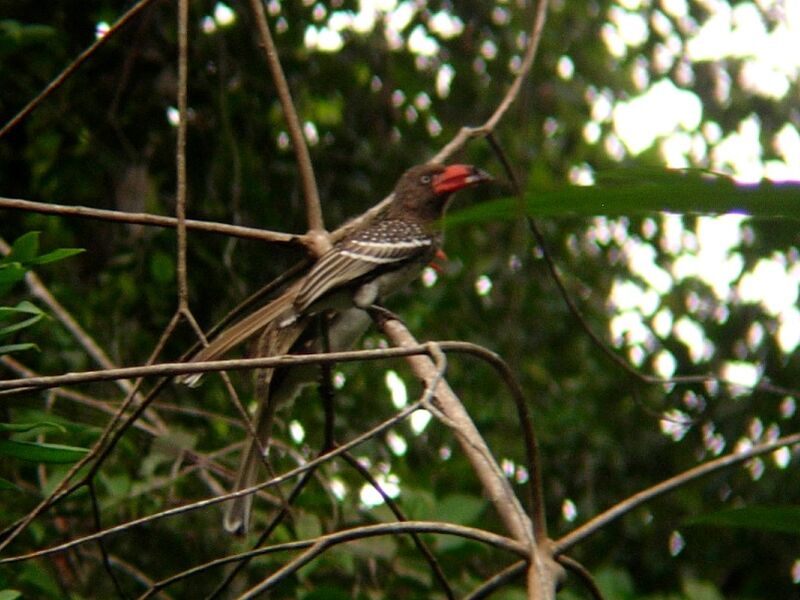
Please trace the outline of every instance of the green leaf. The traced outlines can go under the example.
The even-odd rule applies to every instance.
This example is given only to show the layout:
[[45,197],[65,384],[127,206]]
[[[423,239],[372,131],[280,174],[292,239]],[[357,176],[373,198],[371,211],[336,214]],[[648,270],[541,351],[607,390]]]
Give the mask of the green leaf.
[[448,224],[455,224],[515,219],[526,214],[533,217],[577,215],[585,216],[606,215],[650,215],[662,212],[716,215],[734,213],[760,217],[796,219],[800,208],[800,183],[763,183],[743,186],[728,177],[701,170],[630,169],[597,173],[594,186],[572,186],[551,190],[527,190],[524,205],[516,198],[506,198],[490,202],[483,202],[455,213],[447,219]]
[[23,300],[14,307],[0,307],[0,320],[6,316],[11,314],[18,313],[34,314],[35,315],[44,314],[41,309],[27,300]]
[[51,463],[55,464],[76,462],[87,453],[89,449],[58,444],[27,442],[12,440],[0,440],[0,455],[23,460],[40,463]]
[[54,429],[61,432],[67,432],[66,428],[56,422],[48,421],[39,421],[41,422],[29,423],[0,423],[0,432],[27,432],[39,428]]
[[22,593],[16,590],[9,589],[0,590],[0,600],[16,600],[22,597]]
[[27,350],[33,349],[38,351],[39,349],[38,345],[33,343],[19,343],[17,344],[0,345],[0,355]]
[[17,238],[12,245],[12,249],[7,259],[23,263],[29,262],[37,256],[39,248],[39,240],[40,232],[36,231],[31,231]]
[[0,284],[8,284],[15,283],[23,279],[27,270],[18,263],[0,264]]
[[[35,315],[28,319],[0,328],[0,337],[6,336],[10,334],[28,327],[34,324],[46,316],[43,311],[28,301],[22,301],[15,307],[0,307],[0,321],[7,320],[10,316],[18,314],[30,314]],[[20,351],[38,347],[31,343],[16,344],[0,346],[0,354],[6,354],[15,351]]]
[[688,525],[707,525],[730,528],[739,528],[793,534],[800,534],[800,506],[768,507],[758,506],[724,510],[709,514],[696,517],[688,521]]
[[85,249],[81,248],[61,248],[34,258],[27,263],[31,265],[40,265],[55,262],[85,252]]

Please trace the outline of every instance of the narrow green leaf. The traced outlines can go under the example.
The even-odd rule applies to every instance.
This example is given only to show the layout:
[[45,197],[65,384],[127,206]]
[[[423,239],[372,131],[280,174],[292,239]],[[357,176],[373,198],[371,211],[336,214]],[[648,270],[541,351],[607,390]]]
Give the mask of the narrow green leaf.
[[698,170],[631,169],[597,173],[596,178],[597,184],[592,186],[571,186],[550,190],[527,190],[524,205],[517,198],[505,198],[490,202],[483,202],[455,213],[447,219],[449,224],[454,224],[515,219],[525,214],[535,217],[547,216],[650,215],[665,212],[692,214],[745,214],[758,217],[797,219],[800,215],[800,182],[780,183],[763,182],[759,184],[741,185],[728,177]]
[[7,326],[0,329],[0,337],[6,336],[12,333],[28,327],[34,324],[43,318],[44,315],[40,314]]
[[63,432],[67,432],[66,428],[58,423],[51,421],[38,421],[40,422],[28,423],[0,423],[0,432],[24,432],[31,431],[38,428],[53,429]]
[[27,442],[12,440],[0,440],[0,456],[4,456],[32,462],[57,464],[74,462],[80,459],[87,453],[89,449],[57,444]]
[[85,252],[85,249],[81,248],[61,248],[34,258],[27,263],[31,265],[40,265],[55,262]]
[[22,593],[20,591],[9,589],[0,590],[0,600],[16,600],[22,597]]
[[27,300],[23,300],[14,307],[0,307],[0,318],[3,318],[4,314],[20,313],[33,314],[44,314],[41,309]]
[[14,352],[22,351],[27,350],[34,349],[38,351],[39,349],[38,345],[31,343],[20,343],[16,344],[0,345],[0,355],[7,354]]
[[696,517],[687,522],[691,525],[708,525],[720,527],[753,529],[759,531],[767,531],[800,535],[800,506],[766,507],[760,506],[724,510],[709,514]]
[[23,263],[30,261],[35,258],[38,253],[39,247],[39,240],[40,232],[36,231],[31,231],[17,238],[12,245],[12,249],[7,258]]

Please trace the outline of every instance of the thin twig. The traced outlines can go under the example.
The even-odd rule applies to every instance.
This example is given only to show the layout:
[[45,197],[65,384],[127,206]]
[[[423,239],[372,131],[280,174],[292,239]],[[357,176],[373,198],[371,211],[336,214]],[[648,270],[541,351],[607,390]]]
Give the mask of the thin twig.
[[516,100],[519,95],[522,85],[532,69],[542,35],[547,15],[548,0],[539,0],[535,17],[529,37],[529,41],[524,58],[517,75],[500,103],[488,120],[481,126],[473,128],[463,127],[455,137],[434,157],[433,162],[443,162],[459,151],[470,139],[483,136],[493,132],[510,107]]
[[[328,545],[332,545],[380,535],[393,535],[405,533],[433,533],[458,536],[475,540],[522,556],[526,554],[524,546],[513,540],[482,530],[440,522],[408,521],[409,522],[371,525],[325,535],[320,538],[291,542],[252,550],[238,554],[217,559],[179,573],[160,583],[164,583],[163,587],[212,568],[254,557],[281,552],[307,549],[322,540]],[[149,590],[137,600],[145,600],[154,594]]]
[[26,117],[46,98],[56,90],[92,55],[140,12],[153,2],[153,0],[140,0],[112,24],[106,34],[98,38],[71,63],[33,99],[0,129],[0,139]]
[[[0,209],[21,210],[27,212],[87,218],[120,223],[148,225],[165,228],[177,228],[177,219],[173,217],[155,215],[146,213],[133,213],[80,206],[63,205],[25,200],[12,198],[0,197]],[[304,236],[208,221],[186,219],[186,229],[219,234],[274,243],[304,243]]]
[[[364,526],[320,536],[307,542],[301,547],[295,543],[289,544],[295,549],[306,549],[301,555],[286,564],[280,569],[239,597],[239,600],[248,600],[265,591],[315,558],[327,549],[338,544],[380,535],[415,532],[424,533],[450,533],[449,527],[455,527],[449,524],[418,521],[410,521],[387,524]],[[479,541],[524,556],[526,552],[525,544],[484,531],[456,525],[453,532],[458,531],[458,535]],[[274,552],[276,546],[271,548]]]
[[690,469],[635,494],[610,508],[556,541],[553,547],[556,554],[565,552],[609,523],[622,517],[644,503],[707,475],[741,463],[760,455],[768,453],[782,447],[800,444],[800,433],[783,437],[768,443],[757,445],[745,451],[732,453]]
[[[101,554],[103,566],[111,579],[115,590],[120,598],[125,599],[127,598],[115,573],[111,566],[109,556],[103,538],[97,540],[99,550]],[[95,528],[99,532],[102,528],[102,524],[99,505],[94,484],[90,481],[87,485],[91,501],[92,512]]]
[[462,600],[482,600],[489,597],[493,593],[501,587],[512,581],[518,577],[524,574],[527,568],[527,561],[523,560],[514,563],[486,581]]
[[176,148],[176,201],[177,235],[177,272],[178,294],[178,310],[188,317],[189,313],[188,301],[186,227],[187,178],[186,167],[186,148],[188,105],[188,18],[189,11],[188,0],[178,0],[178,84],[177,88],[178,122]]
[[[22,555],[0,558],[0,564],[18,562],[61,552],[82,544],[91,542],[99,538],[119,533],[138,526],[148,524],[158,520],[211,506],[264,489],[275,486],[294,478],[379,435],[421,408],[422,402],[418,400],[366,432],[320,456],[272,479],[247,488],[165,510],[158,513],[137,519],[48,548]],[[21,525],[16,525],[11,535],[4,540],[0,548],[7,546],[11,539],[45,508],[65,495],[60,488],[53,492],[54,499],[48,499],[38,506],[23,520]],[[85,464],[85,460],[76,466],[80,469]]]
[[579,562],[565,555],[560,555],[555,559],[569,571],[573,573],[579,578],[591,595],[594,600],[605,600],[592,574]]
[[348,362],[404,357],[413,354],[427,353],[430,348],[426,345],[417,344],[412,347],[377,349],[296,355],[284,355],[246,359],[235,359],[189,363],[161,363],[157,365],[130,367],[99,371],[91,371],[53,376],[46,376],[0,381],[0,395],[6,395],[11,391],[18,393],[34,389],[42,389],[70,385],[112,380],[121,377],[131,378],[151,376],[172,376],[186,373],[207,372],[226,370],[239,370],[259,368],[276,368],[301,364],[318,364],[341,361]]

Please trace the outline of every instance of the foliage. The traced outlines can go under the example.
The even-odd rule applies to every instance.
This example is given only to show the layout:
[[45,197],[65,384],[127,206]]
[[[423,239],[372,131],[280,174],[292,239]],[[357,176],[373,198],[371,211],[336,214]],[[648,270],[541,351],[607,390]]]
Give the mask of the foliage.
[[[553,2],[533,76],[496,134],[525,187],[525,207],[515,198],[484,204],[485,193],[464,194],[448,222],[446,268],[389,303],[420,339],[459,339],[485,345],[509,361],[529,397],[539,438],[551,536],[558,537],[621,499],[709,458],[797,429],[794,393],[726,384],[646,385],[607,360],[563,302],[521,217],[535,215],[570,293],[593,331],[633,367],[648,375],[663,375],[670,356],[676,374],[725,374],[738,363],[756,364],[760,381],[790,388],[800,375],[797,354],[780,336],[788,314],[742,296],[743,282],[767,260],[797,272],[796,186],[734,187],[730,179],[664,169],[665,155],[658,143],[638,155],[621,146],[611,114],[598,116],[603,97],[611,107],[644,92],[636,75],[672,81],[702,102],[702,121],[690,137],[712,122],[706,153],[686,153],[687,167],[713,170],[712,146],[737,134],[756,115],[763,161],[784,159],[772,140],[786,123],[798,125],[791,92],[777,100],[735,85],[749,57],[697,61],[676,55],[666,67],[655,59],[711,16],[708,3],[691,3],[685,16],[672,15],[660,3],[602,2]],[[366,30],[343,29],[341,50],[326,53],[305,43],[311,27],[320,32],[335,11],[358,12],[362,3],[267,2],[271,22],[309,143],[329,228],[360,212],[387,193],[402,170],[431,156],[462,126],[482,122],[511,81],[531,19],[531,7],[501,2],[422,3],[396,32],[385,14]],[[175,3],[154,3],[0,142],[0,194],[40,201],[167,214],[175,208],[175,130],[169,119],[176,95]],[[608,598],[786,598],[797,591],[790,574],[798,559],[795,536],[772,533],[784,517],[773,512],[735,522],[713,516],[734,507],[789,506],[799,502],[794,449],[680,488],[608,526],[570,553],[596,575]],[[37,316],[18,283],[32,266],[117,365],[145,364],[175,308],[175,234],[145,227],[2,211],[0,235],[18,239],[0,267],[1,298],[15,306],[0,314],[0,335],[21,332],[42,352],[25,354],[25,365],[41,373],[61,373],[95,367],[85,351],[62,326],[30,327]],[[246,2],[230,2],[237,19],[226,25],[214,18],[215,2],[191,4],[188,168],[190,216],[299,233],[306,223],[293,156]],[[136,429],[129,430],[98,473],[99,525],[83,490],[40,519],[17,545],[29,550],[43,547],[226,490],[237,455],[231,444],[243,438],[238,415],[216,377],[195,392],[169,386]],[[446,427],[433,422],[419,431],[406,424],[358,449],[357,458],[373,475],[399,487],[397,501],[410,518],[446,520],[503,531]],[[4,4],[0,32],[0,114],[5,122],[93,40],[99,23],[119,16],[119,2],[47,3],[25,1]],[[280,585],[274,597],[410,597],[441,597],[441,589],[409,540],[393,536],[338,546]],[[141,573],[153,581],[250,546],[220,534],[220,512],[213,507],[159,520],[106,540],[114,570],[128,596],[143,592]],[[302,255],[298,250],[204,234],[189,235],[190,306],[200,322],[207,326]],[[0,400],[2,419],[26,430],[13,433],[20,445],[45,432],[49,444],[68,446],[72,461],[95,440],[121,392],[109,382],[80,386],[84,399],[42,392]],[[492,369],[471,357],[449,356],[447,374],[521,496],[527,475],[515,409]],[[395,520],[385,506],[362,503],[363,478],[341,461],[325,467],[271,540],[288,541],[357,524]],[[116,592],[93,547],[0,569],[0,598],[21,590],[24,597],[110,597]],[[389,368],[402,375],[410,398],[420,391],[401,361],[336,367],[336,438],[344,441],[396,412],[386,385]],[[431,534],[425,538],[458,594],[465,594],[515,560],[471,541]],[[284,450],[273,457],[277,473],[313,456],[323,437],[324,411],[316,393],[309,389],[278,427]],[[18,489],[0,491],[4,528],[27,513],[63,476],[68,465],[3,461],[3,473]],[[732,223],[739,235],[717,254],[716,275],[731,272],[725,293],[685,265],[708,249],[701,233],[712,223]],[[616,54],[606,41],[620,11],[644,19],[647,39]],[[234,594],[279,568],[290,554],[274,554],[254,560],[232,585]],[[174,598],[208,594],[220,581],[220,570],[211,570],[167,588]],[[510,195],[489,145],[477,142],[460,156],[501,176],[492,198]],[[67,254],[40,253],[33,230],[40,230],[50,246],[88,250],[59,269],[48,263]],[[163,359],[178,358],[196,339],[187,326],[167,341]],[[437,13],[457,14],[463,30],[450,38],[430,31]],[[437,41],[433,55],[410,51],[409,40],[415,29]],[[257,503],[256,529],[265,525],[279,500],[269,495]],[[763,218],[713,221],[702,215],[728,213],[732,207]],[[630,307],[613,304],[620,286],[639,295]],[[566,187],[577,173],[590,173],[596,187]],[[253,403],[249,377],[238,375],[243,402]],[[779,27],[773,15],[748,2],[768,28]],[[563,597],[578,597],[580,584],[572,577]],[[375,348],[384,342],[373,332],[362,343]],[[648,26],[667,19],[669,33]],[[521,595],[521,581],[503,591]],[[700,330],[694,342],[679,332]],[[574,70],[561,76],[565,56]],[[728,96],[718,93],[727,76]]]

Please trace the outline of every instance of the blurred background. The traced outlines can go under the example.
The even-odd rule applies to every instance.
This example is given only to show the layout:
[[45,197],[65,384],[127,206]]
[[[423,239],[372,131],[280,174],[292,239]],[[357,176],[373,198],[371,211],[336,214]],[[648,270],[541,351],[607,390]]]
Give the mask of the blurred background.
[[[644,385],[609,361],[566,307],[522,218],[478,222],[456,218],[447,229],[447,263],[389,302],[419,339],[459,339],[487,346],[510,362],[528,395],[540,440],[550,533],[556,538],[628,495],[713,457],[797,430],[796,398],[785,390],[798,380],[800,260],[796,219],[662,213],[642,194],[643,212],[621,217],[597,192],[597,210],[561,208],[538,221],[568,290],[592,329],[636,370],[659,376],[713,373],[728,383]],[[799,2],[697,0],[552,1],[534,70],[495,134],[532,202],[540,191],[593,185],[605,172],[624,168],[640,179],[651,169],[698,167],[730,175],[742,184],[800,179]],[[528,1],[267,1],[266,8],[313,160],[329,229],[383,199],[405,168],[430,158],[464,125],[479,125],[492,113],[522,63],[535,7]],[[175,3],[155,2],[122,30],[24,121],[0,140],[0,196],[45,202],[169,215],[174,211],[177,63]],[[594,573],[609,598],[789,598],[799,593],[800,565],[796,527],[726,528],[691,523],[692,518],[730,508],[788,506],[800,500],[795,450],[785,449],[677,490],[607,527],[570,553]],[[288,135],[247,2],[191,2],[188,157],[189,217],[299,233],[306,227],[302,197]],[[86,253],[37,270],[47,286],[119,366],[144,364],[175,309],[175,234],[168,230],[0,210],[0,235],[10,243],[26,231],[41,231],[42,250],[80,246]],[[211,495],[229,487],[224,470],[186,469],[186,450],[201,453],[232,469],[243,431],[217,377],[196,391],[168,387],[155,407],[169,428],[158,437],[131,430],[101,470],[96,482],[104,527]],[[355,453],[411,518],[444,520],[502,530],[448,430],[418,415]],[[129,7],[112,0],[48,2],[0,1],[0,121],[6,122]],[[283,585],[276,597],[321,598],[444,597],[423,560],[407,539],[363,541],[328,553]],[[301,249],[190,232],[188,264],[192,311],[208,327],[249,294],[303,256]],[[248,546],[220,534],[220,511],[212,507],[129,531],[108,541],[124,590],[134,596],[146,583]],[[348,525],[393,519],[378,494],[343,462],[323,469],[275,540],[301,538]],[[474,359],[452,356],[447,374],[519,492],[528,479],[515,408],[492,370]],[[336,368],[336,439],[348,439],[387,417],[421,390],[401,361]],[[0,586],[23,590],[27,597],[109,597],[113,589],[95,548],[86,546],[52,560],[0,567]],[[88,447],[108,417],[101,412],[55,394],[37,393],[0,402],[3,421],[64,420],[66,432],[49,432],[46,439]],[[430,537],[430,544],[459,595],[513,562],[513,557],[456,538]],[[37,372],[52,374],[96,367],[57,320],[44,320],[23,333],[42,350],[16,353],[13,358]],[[323,410],[310,390],[278,427],[287,450],[276,458],[279,471],[313,455],[322,437]],[[0,494],[4,526],[27,512],[68,467],[7,462],[0,474],[20,487]],[[88,498],[80,493],[45,516],[12,546],[16,553],[93,531]],[[460,194],[452,213],[512,194],[499,162],[486,142],[475,141],[456,160],[477,164],[500,179],[492,188]],[[216,569],[167,589],[175,598],[210,593],[221,574]],[[258,581],[287,559],[277,554],[252,563],[231,589]],[[176,358],[195,340],[187,326],[168,342],[163,360]],[[111,407],[121,396],[112,384],[97,384],[80,390]],[[10,306],[30,296],[20,283],[0,299]],[[524,598],[521,580],[495,597]],[[262,499],[255,518],[262,526],[273,507]],[[245,401],[253,402],[248,376],[238,375]],[[558,597],[587,598],[577,584]],[[384,343],[372,332],[363,347]],[[15,375],[0,363],[3,379]]]

